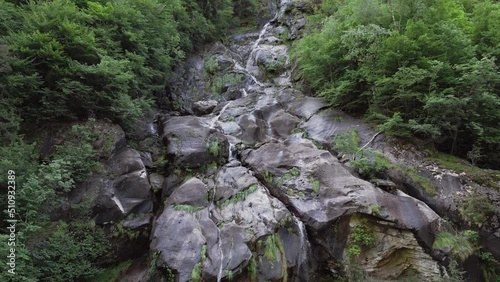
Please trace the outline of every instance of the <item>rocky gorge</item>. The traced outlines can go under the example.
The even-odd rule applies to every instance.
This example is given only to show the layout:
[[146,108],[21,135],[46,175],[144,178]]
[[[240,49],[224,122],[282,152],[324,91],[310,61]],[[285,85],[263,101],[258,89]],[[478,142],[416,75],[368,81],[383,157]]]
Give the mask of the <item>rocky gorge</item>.
[[[122,235],[116,241],[121,259],[137,258],[121,276],[119,281],[347,281],[439,281],[449,275],[450,248],[432,248],[439,233],[458,233],[456,222],[463,228],[477,230],[482,248],[500,259],[500,191],[490,185],[476,182],[466,174],[446,169],[427,159],[427,153],[417,144],[395,139],[373,129],[366,123],[332,108],[321,98],[308,96],[299,88],[300,78],[295,76],[293,60],[289,56],[287,42],[298,37],[305,26],[305,14],[313,9],[309,2],[300,0],[282,0],[276,5],[270,5],[271,15],[261,30],[240,33],[206,47],[204,51],[191,55],[177,69],[176,76],[168,87],[170,108],[164,109],[137,129],[135,146],[128,144],[122,129],[104,120],[95,125],[103,137],[101,144],[105,166],[71,193],[67,200],[69,206],[85,201],[90,202],[95,223]],[[368,179],[355,165],[356,155],[340,151],[334,141],[347,132],[356,134],[356,151],[369,150],[373,158],[370,166],[377,167],[377,160],[384,163],[384,168]],[[463,210],[477,208],[464,205],[478,201],[490,203],[481,224],[471,221]],[[478,269],[478,258],[473,256],[463,263],[471,281],[485,281],[485,276]]]

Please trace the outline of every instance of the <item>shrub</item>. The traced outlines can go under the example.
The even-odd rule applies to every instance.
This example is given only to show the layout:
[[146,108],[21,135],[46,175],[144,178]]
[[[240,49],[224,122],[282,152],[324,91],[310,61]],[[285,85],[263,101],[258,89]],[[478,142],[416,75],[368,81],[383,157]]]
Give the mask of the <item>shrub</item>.
[[493,205],[490,199],[486,196],[478,193],[474,193],[474,194],[468,197],[464,200],[459,203],[458,209],[462,217],[470,224],[481,226],[490,216],[494,214],[495,210]]
[[205,145],[209,152],[211,154],[216,157],[220,156],[221,152],[221,148],[219,143],[216,139],[216,141],[211,141],[207,143]]
[[477,250],[478,236],[477,232],[469,230],[467,230],[458,234],[452,234],[445,231],[441,232],[437,235],[433,244],[433,249],[442,248],[447,248],[451,249],[453,256],[460,261],[464,261],[470,256]]
[[369,227],[365,224],[359,224],[355,226],[351,232],[351,235],[349,245],[347,249],[347,253],[349,257],[358,257],[361,253],[363,248],[373,247],[375,243],[375,238],[372,232]]
[[91,222],[77,221],[69,224],[62,222],[53,223],[51,227],[43,229],[48,233],[38,237],[42,239],[32,241],[33,246],[30,247],[34,265],[41,272],[38,278],[44,281],[71,281],[84,279],[88,280],[101,272],[99,265],[107,261],[110,253],[108,249],[109,243],[102,230],[96,227]]

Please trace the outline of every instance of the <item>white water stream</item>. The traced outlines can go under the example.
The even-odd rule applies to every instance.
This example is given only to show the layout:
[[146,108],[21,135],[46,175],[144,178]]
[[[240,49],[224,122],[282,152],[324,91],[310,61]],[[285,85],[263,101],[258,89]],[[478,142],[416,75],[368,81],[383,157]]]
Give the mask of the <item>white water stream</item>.
[[218,115],[211,119],[209,123],[210,128],[215,128],[215,126],[220,117],[231,103],[233,102],[231,101],[229,101],[220,111]]
[[310,248],[310,244],[307,237],[307,231],[306,231],[304,223],[298,219],[294,214],[293,216],[293,220],[295,223],[299,228],[300,234],[299,233],[300,239],[300,255],[297,262],[298,268],[305,262],[307,262],[309,254]]
[[[266,85],[258,80],[249,70],[253,67],[255,53],[259,45],[263,39],[266,32],[271,23],[277,18],[277,13],[274,18],[264,25],[256,41],[253,43],[251,51],[246,63],[246,68],[242,67],[240,63],[233,59],[234,69],[237,72],[250,77],[253,82],[260,87],[265,87]],[[297,269],[299,269],[308,262],[308,258],[310,253],[310,247],[305,226],[298,218],[293,215],[293,220],[299,229],[300,245],[300,254],[297,258]],[[217,282],[221,282],[224,268],[223,264],[224,256],[222,246],[221,231],[217,226],[218,238],[218,246],[220,257],[220,263],[217,278]],[[222,108],[218,115],[212,118],[209,123],[211,128],[215,128],[216,123],[227,108],[231,105],[232,101],[230,101]],[[216,224],[212,211],[215,207],[215,201],[216,187],[214,187],[212,202],[209,206],[209,214],[214,222]],[[244,98],[248,95],[246,87],[240,89]],[[280,78],[286,82],[290,81],[289,76],[284,75],[287,77]],[[229,149],[229,153],[231,157],[231,148],[234,144],[230,144]],[[287,85],[290,83],[282,83]]]
[[222,245],[221,232],[218,226],[216,225],[218,233],[218,245],[220,257],[220,263],[219,270],[217,276],[217,282],[220,282],[222,278],[223,270],[223,266],[224,254],[222,249]]
[[253,75],[249,72],[247,68],[243,68],[237,61],[233,59],[234,66],[234,70],[250,77],[254,83],[261,87],[262,87],[266,86],[261,82]]
[[[265,33],[266,31],[267,33],[267,29],[271,23],[272,20],[271,20],[263,26],[263,28],[260,33],[258,38],[254,43],[252,46],[252,52],[256,49],[263,37]],[[247,62],[248,64],[248,61]]]
[[122,204],[119,199],[115,196],[114,195],[111,199],[118,207],[122,213],[125,213],[125,211]]

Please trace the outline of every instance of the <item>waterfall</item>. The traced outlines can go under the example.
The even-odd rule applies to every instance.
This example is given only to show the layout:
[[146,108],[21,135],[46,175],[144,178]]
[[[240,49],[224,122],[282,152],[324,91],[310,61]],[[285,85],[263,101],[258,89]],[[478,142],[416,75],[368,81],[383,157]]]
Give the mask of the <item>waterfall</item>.
[[149,132],[154,135],[158,135],[157,126],[153,123],[149,123],[148,126]]
[[215,128],[215,125],[218,120],[223,113],[226,109],[232,102],[231,100],[230,102],[229,102],[220,110],[219,114],[210,120],[209,124],[210,128]]
[[308,263],[310,252],[310,244],[307,236],[307,232],[304,223],[298,219],[295,215],[292,215],[293,220],[299,229],[300,243],[300,253],[298,257],[297,258],[297,266],[298,273],[303,273],[307,276],[300,278],[302,279],[307,279],[304,281],[307,281],[308,275],[307,277],[308,271],[306,271],[308,268]]
[[243,97],[247,97],[248,95],[248,94],[245,88],[243,88],[241,89],[242,95]]
[[261,82],[253,75],[249,72],[247,68],[243,68],[237,61],[233,59],[234,66],[234,70],[250,77],[254,83],[261,87],[262,87],[266,86]]
[[263,28],[260,33],[258,38],[254,43],[252,46],[252,52],[260,43],[260,42],[262,39],[264,35],[267,30],[268,26],[271,24],[272,20],[270,21],[263,26]]
[[217,276],[217,282],[220,282],[222,278],[223,270],[223,266],[224,254],[222,248],[221,232],[218,226],[216,225],[218,233],[218,245],[220,257],[220,263],[219,270]]
[[271,24],[277,17],[279,13],[276,13],[272,20],[271,20],[265,24],[260,32],[258,37],[257,39],[253,44],[248,58],[245,67],[242,67],[237,61],[233,59],[234,66],[234,70],[245,75],[249,76],[255,84],[261,87],[265,87],[265,84],[259,81],[249,70],[252,66],[252,57],[254,57],[258,46],[261,42],[268,28]]
[[117,206],[124,215],[125,213],[125,211],[122,204],[119,199],[115,196],[114,195],[111,199]]

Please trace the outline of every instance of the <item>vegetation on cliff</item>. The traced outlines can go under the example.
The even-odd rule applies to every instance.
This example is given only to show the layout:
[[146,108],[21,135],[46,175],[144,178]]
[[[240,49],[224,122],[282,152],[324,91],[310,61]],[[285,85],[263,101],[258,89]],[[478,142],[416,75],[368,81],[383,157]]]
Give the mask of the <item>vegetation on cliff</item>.
[[443,151],[464,157],[479,165],[494,168],[500,168],[500,95],[499,51],[500,47],[500,5],[499,1],[451,0],[388,1],[382,0],[324,0],[317,8],[317,14],[309,18],[309,23],[316,29],[294,44],[292,51],[300,67],[300,73],[312,91],[328,99],[332,105],[350,113],[362,115],[376,124],[387,133],[404,137],[418,137],[431,139]]
[[[54,122],[75,122],[95,118],[107,118],[119,124],[127,130],[155,104],[165,103],[165,87],[173,72],[173,67],[198,46],[219,39],[238,23],[249,24],[261,7],[256,0],[216,0],[212,1],[192,0],[111,0],[82,1],[78,0],[14,1],[0,0],[0,171],[1,191],[7,191],[7,170],[14,170],[18,188],[16,192],[17,210],[16,276],[8,275],[6,263],[1,266],[0,281],[86,281],[100,273],[102,267],[113,261],[107,235],[89,219],[90,211],[88,207],[72,207],[72,215],[55,215],[65,195],[102,165],[92,145],[95,139],[89,129],[75,124],[73,137],[56,147],[50,156],[39,157],[39,145],[24,137],[39,125]],[[8,240],[7,223],[3,221],[0,254],[5,258],[9,252]],[[62,217],[72,219],[70,223],[58,220]],[[6,202],[2,202],[1,210],[7,210]]]

